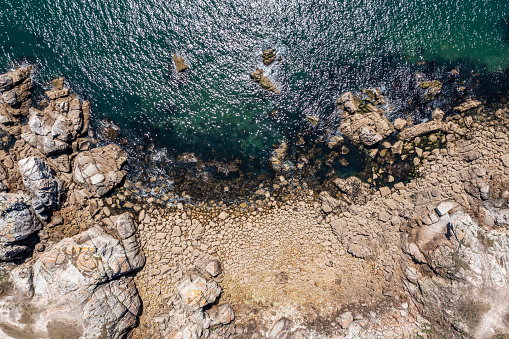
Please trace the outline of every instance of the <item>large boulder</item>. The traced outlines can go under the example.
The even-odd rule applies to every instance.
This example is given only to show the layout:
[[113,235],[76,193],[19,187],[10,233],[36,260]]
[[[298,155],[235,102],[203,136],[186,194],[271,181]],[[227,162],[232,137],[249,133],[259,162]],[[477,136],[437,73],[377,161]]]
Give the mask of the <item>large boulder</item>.
[[41,224],[30,208],[30,198],[24,194],[0,193],[0,260],[4,261],[18,258],[21,253],[28,251],[31,246],[23,241],[41,229]]
[[9,134],[14,135],[19,135],[21,131],[20,117],[28,115],[29,108],[31,101],[32,84],[30,76],[31,72],[31,66],[20,68],[10,72],[0,75],[0,128]]
[[32,201],[32,205],[38,216],[45,220],[47,219],[47,213],[50,211],[59,207],[60,198],[62,189],[62,181],[55,177],[54,171],[41,159],[37,157],[30,157],[21,160],[18,162],[19,170],[23,178],[23,183],[28,190],[34,197]]
[[111,144],[110,145],[79,153],[75,160],[74,171],[73,170],[74,180],[79,184],[85,186],[89,193],[93,196],[100,197],[112,190],[115,187],[124,179],[126,172],[120,169],[126,161],[126,157],[123,151],[117,145]]
[[[42,254],[33,265],[27,264],[18,267],[9,275],[13,293],[5,295],[0,301],[0,333],[3,338],[10,338],[9,333],[2,324],[6,323],[24,333],[34,333],[33,337],[42,338],[53,338],[54,324],[60,324],[60,328],[69,330],[68,337],[91,338],[124,338],[136,324],[141,311],[141,302],[131,274],[140,268],[144,261],[142,253],[129,247],[137,242],[127,242],[122,236],[132,233],[132,218],[121,216],[122,223],[129,223],[128,227],[116,225],[121,231],[120,241],[105,233],[97,226],[73,237],[64,239]],[[31,309],[30,314],[26,315],[26,309]],[[130,257],[134,252],[139,253],[134,257]],[[18,302],[23,299],[23,304]]]

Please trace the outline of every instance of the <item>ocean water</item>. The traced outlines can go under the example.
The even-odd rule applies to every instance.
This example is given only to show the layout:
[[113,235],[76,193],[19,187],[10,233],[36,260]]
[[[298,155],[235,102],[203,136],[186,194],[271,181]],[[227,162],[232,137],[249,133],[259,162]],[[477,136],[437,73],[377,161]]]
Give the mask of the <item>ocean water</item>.
[[[264,168],[274,144],[286,140],[291,141],[299,131],[312,129],[304,116],[311,115],[326,118],[333,113],[335,99],[344,91],[376,86],[386,90],[401,104],[399,112],[415,108],[405,107],[415,72],[428,72],[430,77],[443,75],[456,66],[464,80],[482,74],[485,88],[509,88],[506,77],[509,66],[509,2],[505,0],[382,1],[288,0],[205,0],[172,1],[154,0],[5,0],[0,2],[0,67],[6,69],[20,63],[31,62],[37,64],[37,82],[43,85],[56,76],[65,76],[74,91],[92,101],[95,118],[109,117],[123,128],[132,144],[141,143],[144,136],[152,137],[158,146],[181,153],[192,152],[205,159],[230,160],[238,158]],[[279,95],[264,91],[250,80],[248,74],[261,66],[281,90]],[[276,48],[282,59],[267,67],[262,64],[261,51],[270,46]],[[174,52],[184,57],[191,68],[181,77],[177,76],[172,63]],[[427,66],[415,66],[424,61],[429,62]],[[329,126],[319,125],[317,133]]]

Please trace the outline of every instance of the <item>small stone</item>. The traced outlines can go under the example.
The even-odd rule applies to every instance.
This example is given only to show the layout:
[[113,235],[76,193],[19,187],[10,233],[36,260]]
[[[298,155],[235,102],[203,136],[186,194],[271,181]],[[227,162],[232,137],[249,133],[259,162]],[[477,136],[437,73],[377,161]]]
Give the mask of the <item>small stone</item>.
[[440,217],[448,213],[454,206],[454,202],[450,201],[443,201],[445,202],[441,202],[435,209],[435,210]]
[[391,217],[390,214],[384,211],[382,211],[379,215],[379,220],[383,222],[387,222],[390,218]]
[[43,252],[45,249],[45,245],[41,243],[37,243],[39,244],[36,244],[35,249],[37,252]]
[[390,188],[386,187],[382,187],[379,189],[382,196],[383,197],[385,197],[391,194],[391,192]]
[[223,220],[227,219],[229,216],[229,214],[227,212],[223,211],[219,214],[219,216],[218,217]]

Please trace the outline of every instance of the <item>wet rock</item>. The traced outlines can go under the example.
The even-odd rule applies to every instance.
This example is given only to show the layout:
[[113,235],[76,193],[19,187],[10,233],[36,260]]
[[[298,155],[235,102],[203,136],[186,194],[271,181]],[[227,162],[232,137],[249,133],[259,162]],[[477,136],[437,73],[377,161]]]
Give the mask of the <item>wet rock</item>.
[[272,48],[270,48],[266,50],[263,50],[262,55],[263,63],[268,66],[269,65],[275,60],[276,56],[276,50]]
[[[33,295],[11,295],[3,296],[2,311],[6,312],[5,305],[9,306],[11,315],[24,305],[33,309],[32,317],[39,319],[37,324],[31,323],[25,325],[33,331],[37,326],[37,332],[43,337],[50,337],[50,324],[60,320],[65,320],[65,324],[74,329],[77,333],[66,333],[77,337],[96,338],[106,337],[111,338],[124,337],[137,323],[137,319],[141,312],[141,301],[132,277],[126,277],[132,270],[123,247],[119,241],[106,234],[98,227],[94,227],[71,238],[66,238],[42,254],[33,265],[29,263],[18,267],[14,270],[30,270],[32,274],[25,274],[23,278],[16,274],[12,275],[11,280],[15,286],[30,286]],[[25,300],[23,305],[16,303],[22,296]],[[12,317],[11,321],[16,322],[17,317]]]
[[174,53],[173,59],[177,72],[177,73],[181,73],[188,69],[189,66],[186,64],[184,58],[178,56],[176,55],[178,54]]
[[481,103],[482,102],[470,99],[467,99],[467,100],[458,106],[454,107],[454,110],[456,110],[460,112],[464,112],[478,107]]
[[33,88],[30,76],[32,68],[28,66],[29,67],[19,68],[13,71],[0,75],[0,129],[11,135],[19,135],[21,132],[20,118],[28,115],[29,107],[31,103],[31,93]]
[[41,159],[37,157],[30,157],[20,160],[18,163],[20,172],[23,178],[24,185],[33,196],[32,205],[36,213],[41,219],[46,220],[48,212],[59,207],[60,200],[63,182],[59,179],[55,177],[54,171]]
[[21,193],[17,194],[9,193],[0,193],[0,260],[4,261],[16,259],[21,254],[29,249],[29,245],[22,241],[40,230],[42,226],[30,208],[30,201],[29,197]]
[[263,70],[258,68],[250,74],[250,76],[253,82],[257,82],[262,88],[268,91],[272,91],[274,93],[279,95],[280,91],[272,82],[269,78],[263,75],[264,71]]
[[319,117],[311,116],[306,116],[306,118],[312,125],[317,126],[319,121]]
[[441,82],[437,80],[433,80],[435,81],[423,81],[418,83],[418,86],[423,89],[426,90],[426,95],[428,99],[429,100],[433,99],[436,95],[440,93],[442,86]]
[[124,152],[116,145],[110,144],[110,145],[79,153],[75,160],[74,171],[73,169],[74,180],[85,187],[92,196],[99,197],[103,196],[114,188],[124,179],[126,172],[121,169],[126,160]]

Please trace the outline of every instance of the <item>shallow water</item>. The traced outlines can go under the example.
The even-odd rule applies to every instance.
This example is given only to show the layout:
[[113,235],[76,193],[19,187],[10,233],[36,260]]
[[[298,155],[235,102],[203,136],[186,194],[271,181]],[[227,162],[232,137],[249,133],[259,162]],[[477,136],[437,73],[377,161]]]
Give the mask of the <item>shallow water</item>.
[[[201,0],[179,1],[144,0],[116,1],[25,0],[0,3],[0,65],[5,68],[21,62],[37,62],[38,82],[44,83],[57,76],[65,75],[74,90],[92,101],[95,114],[98,118],[109,117],[130,133],[130,143],[139,142],[137,138],[149,132],[159,145],[181,152],[193,152],[207,159],[229,160],[239,158],[264,167],[273,144],[293,137],[298,130],[310,128],[304,117],[308,115],[327,117],[332,113],[334,99],[344,91],[376,86],[392,90],[403,106],[410,87],[406,84],[418,68],[411,65],[420,61],[438,61],[428,72],[437,76],[459,64],[464,77],[475,71],[487,75],[489,85],[507,87],[498,76],[509,68],[509,2],[505,0],[471,1],[447,0],[439,2],[417,1],[268,1],[219,1]],[[283,60],[264,68],[282,91],[280,95],[265,92],[249,80],[249,73],[262,65],[261,50],[270,46],[277,48]],[[171,60],[175,51],[190,63],[190,69],[181,79],[176,75]]]

